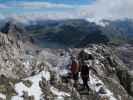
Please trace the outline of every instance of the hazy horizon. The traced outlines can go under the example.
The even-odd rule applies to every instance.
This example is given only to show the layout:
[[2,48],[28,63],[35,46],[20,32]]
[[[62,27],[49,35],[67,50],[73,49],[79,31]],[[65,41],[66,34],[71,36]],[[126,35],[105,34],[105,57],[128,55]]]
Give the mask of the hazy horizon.
[[133,18],[132,7],[133,9],[133,1],[131,0],[93,0],[55,0],[17,0],[0,0],[0,16],[2,17],[6,15],[6,16],[15,15],[22,15],[35,14],[39,16],[39,14],[46,16],[49,16],[54,18],[56,16],[57,18],[57,16],[61,18],[63,17],[80,18],[87,18],[91,20],[95,20],[108,19],[112,20],[116,19]]

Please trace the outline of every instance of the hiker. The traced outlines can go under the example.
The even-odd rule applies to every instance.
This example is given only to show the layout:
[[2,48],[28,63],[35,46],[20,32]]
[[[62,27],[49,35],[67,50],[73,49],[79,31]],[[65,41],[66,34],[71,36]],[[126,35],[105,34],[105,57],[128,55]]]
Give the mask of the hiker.
[[77,84],[79,76],[79,64],[77,59],[75,58],[77,57],[72,57],[71,69],[70,67],[71,71],[72,77],[74,80],[74,86],[77,87]]
[[88,64],[89,62],[88,61],[84,61],[81,67],[81,76],[83,83],[83,89],[87,88],[89,92],[90,89],[88,85],[88,81],[90,81],[89,74],[91,70],[92,70],[97,73],[95,69],[91,67],[93,66],[90,66],[93,64]]

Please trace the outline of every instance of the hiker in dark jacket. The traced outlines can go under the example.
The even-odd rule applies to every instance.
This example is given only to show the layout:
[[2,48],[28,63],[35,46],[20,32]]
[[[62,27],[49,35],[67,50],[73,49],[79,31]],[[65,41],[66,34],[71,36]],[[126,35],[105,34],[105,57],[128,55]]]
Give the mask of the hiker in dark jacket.
[[81,77],[83,81],[83,89],[87,88],[89,92],[90,89],[88,85],[88,81],[90,81],[89,74],[91,70],[92,70],[97,73],[95,69],[93,68],[91,68],[93,67],[89,65],[88,62],[83,62],[82,66],[81,67]]
[[79,64],[76,58],[77,57],[73,57],[72,59],[71,68],[70,68],[72,76],[74,80],[75,81],[74,86],[77,87],[77,82],[79,78]]

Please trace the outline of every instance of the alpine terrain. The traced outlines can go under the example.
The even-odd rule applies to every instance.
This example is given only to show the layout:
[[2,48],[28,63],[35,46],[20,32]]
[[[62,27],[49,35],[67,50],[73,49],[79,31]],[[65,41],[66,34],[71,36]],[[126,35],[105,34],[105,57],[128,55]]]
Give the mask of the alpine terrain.
[[[45,22],[41,26],[37,27],[39,25],[23,25],[22,23],[10,22],[5,23],[1,28],[0,37],[0,100],[133,100],[133,72],[130,67],[132,66],[127,64],[119,52],[125,52],[120,49],[123,45],[117,46],[108,42],[112,41],[102,32],[105,27],[99,26],[94,23],[92,23],[80,20],[64,20],[62,21],[51,21]],[[86,89],[82,89],[83,85],[82,77],[79,71],[79,79],[75,88],[75,81],[71,76],[71,72],[70,68],[72,61],[72,57],[76,57],[81,64],[85,61],[88,66],[92,66],[97,72],[90,71],[89,75],[89,79],[87,83],[90,89],[89,91]],[[65,47],[55,48],[46,48],[39,45],[40,41],[44,40],[43,45],[45,45],[45,39],[50,39],[50,41],[57,41],[57,43],[62,43]],[[81,24],[86,23],[85,26]],[[76,36],[72,38],[72,36]]]

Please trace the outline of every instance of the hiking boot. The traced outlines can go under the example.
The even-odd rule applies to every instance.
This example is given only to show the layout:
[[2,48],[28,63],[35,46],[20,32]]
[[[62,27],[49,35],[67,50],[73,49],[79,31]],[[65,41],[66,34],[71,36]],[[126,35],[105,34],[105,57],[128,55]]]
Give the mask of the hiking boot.
[[87,90],[90,91],[90,88],[88,86]]
[[84,85],[83,87],[78,90],[83,91],[85,90],[85,89]]

